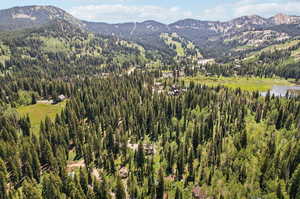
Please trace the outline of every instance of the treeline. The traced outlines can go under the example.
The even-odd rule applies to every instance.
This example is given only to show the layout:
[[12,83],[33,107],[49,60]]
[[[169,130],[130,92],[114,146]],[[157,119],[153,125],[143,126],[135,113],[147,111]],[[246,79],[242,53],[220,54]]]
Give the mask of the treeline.
[[[57,98],[58,95],[65,95],[66,97],[71,96],[72,93],[75,94],[77,90],[75,89],[73,80],[62,79],[54,81],[52,81],[49,79],[43,79],[43,80],[36,78],[22,78],[18,77],[18,78],[9,76],[0,79],[0,84],[2,85],[0,88],[0,104],[3,106],[9,106],[14,108],[21,105],[35,104],[38,99],[42,100],[42,99],[46,100],[53,99]],[[28,99],[22,99],[26,97]]]
[[219,64],[211,64],[203,65],[196,67],[188,66],[184,68],[185,74],[191,76],[197,75],[199,73],[206,75],[212,75],[223,76],[227,77],[236,75],[241,76],[269,77],[278,76],[284,78],[292,78],[298,80],[300,79],[300,67],[299,62],[289,62],[291,63],[280,61],[282,59],[286,61],[286,58],[270,58],[274,55],[267,55],[265,54],[261,56],[264,61],[261,60],[256,62],[250,62],[244,61],[235,63]]
[[[0,198],[104,198],[193,198],[277,198],[296,199],[300,194],[299,138],[300,134],[300,100],[289,96],[285,98],[277,98],[273,96],[260,97],[258,92],[251,93],[219,87],[211,88],[191,83],[186,92],[176,97],[168,96],[166,91],[158,95],[154,88],[154,76],[146,73],[139,73],[129,76],[112,76],[105,79],[95,78],[78,79],[67,82],[28,81],[19,80],[6,86],[2,91],[8,96],[13,96],[19,89],[37,92],[42,96],[53,95],[53,92],[60,92],[70,97],[66,107],[53,121],[48,118],[42,122],[38,135],[31,132],[30,117],[19,118],[10,108],[4,108],[0,115]],[[178,83],[179,88],[184,86]],[[6,100],[1,104],[7,104]]]
[[[1,38],[0,45],[1,52],[0,63],[0,73],[5,74],[18,74],[23,77],[30,77],[34,76],[43,77],[55,78],[67,76],[71,76],[75,77],[82,74],[89,75],[101,75],[101,73],[114,72],[125,70],[132,66],[137,66],[141,67],[145,66],[146,59],[142,54],[139,49],[122,45],[119,38],[113,37],[105,37],[97,35],[93,35],[74,27],[66,22],[62,21],[46,27],[20,32],[13,32],[11,36]],[[2,56],[6,58],[1,60]]]

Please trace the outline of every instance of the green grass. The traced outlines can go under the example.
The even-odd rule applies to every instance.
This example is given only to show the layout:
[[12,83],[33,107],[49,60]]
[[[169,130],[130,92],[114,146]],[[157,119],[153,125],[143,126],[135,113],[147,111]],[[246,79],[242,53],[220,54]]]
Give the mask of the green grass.
[[222,85],[233,89],[240,88],[243,90],[250,91],[266,91],[272,88],[272,86],[277,85],[294,85],[289,81],[284,79],[274,78],[260,78],[254,77],[249,78],[243,77],[213,77],[198,76],[194,77],[186,77],[182,79],[187,82],[193,81],[196,83],[204,84],[208,86],[213,86]]
[[2,43],[1,41],[0,44],[0,53],[1,51],[0,57],[0,61],[4,66],[5,62],[6,61],[10,60],[10,54],[11,56],[10,48]]
[[145,53],[146,51],[143,46],[133,43],[127,41],[121,40],[120,43],[121,45],[127,47],[131,48],[135,48],[139,50],[141,55],[144,57],[145,57]]
[[167,34],[162,34],[161,36],[164,40],[167,45],[175,45],[176,47],[176,49],[173,49],[176,51],[177,55],[177,56],[181,57],[185,56],[185,52],[183,48],[181,43],[172,39],[175,37],[179,37],[175,35],[174,34],[170,35],[166,33]]
[[245,50],[253,48],[253,46],[245,45],[241,46],[237,46],[235,49],[236,51]]
[[[263,52],[271,52],[275,50],[284,50],[295,46],[299,44],[300,42],[300,40],[291,40],[293,41],[288,41],[281,44],[277,44],[271,45],[258,51],[249,54],[249,55],[246,59],[246,60],[250,60],[256,58]],[[292,51],[292,55],[291,56],[295,59],[297,59],[299,57],[300,53],[300,49],[295,49],[297,50]]]
[[64,42],[56,38],[48,37],[40,37],[40,41],[41,39],[44,43],[44,50],[47,52],[63,52],[68,51],[68,48]]
[[4,55],[0,56],[0,62],[4,65],[6,61],[9,61],[10,60],[10,56],[9,56]]
[[62,111],[66,104],[66,101],[60,103],[55,105],[47,104],[39,104],[24,106],[17,108],[17,112],[18,112],[20,116],[25,116],[28,114],[30,118],[31,122],[31,129],[33,133],[37,133],[39,132],[40,124],[41,121],[45,120],[46,116],[49,116],[53,121],[55,118],[56,114],[60,113]]

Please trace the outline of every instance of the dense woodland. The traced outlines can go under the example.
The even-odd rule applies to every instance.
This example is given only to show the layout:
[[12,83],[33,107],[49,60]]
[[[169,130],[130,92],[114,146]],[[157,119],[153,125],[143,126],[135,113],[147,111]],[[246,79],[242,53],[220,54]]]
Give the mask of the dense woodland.
[[228,76],[245,76],[252,77],[250,76],[261,77],[272,77],[276,76],[286,78],[293,78],[299,81],[300,77],[300,70],[298,58],[295,60],[291,55],[292,51],[296,50],[300,47],[300,43],[294,46],[286,49],[280,50],[276,49],[268,51],[263,51],[256,56],[252,56],[254,57],[250,59],[248,54],[248,59],[241,55],[241,57],[236,57],[235,61],[231,61],[224,63],[219,63],[209,64],[198,66],[190,62],[185,64],[183,68],[186,75],[191,76],[196,75],[200,73],[206,75]]
[[[30,131],[30,121],[28,117],[21,118],[8,106],[3,106],[0,119],[1,140],[0,148],[1,162],[1,198],[158,198],[191,198],[192,196],[200,198],[289,198],[293,199],[299,197],[300,170],[299,163],[300,150],[299,146],[300,126],[300,100],[287,96],[286,98],[260,97],[258,93],[251,93],[219,87],[211,88],[191,83],[186,93],[176,97],[153,93],[152,87],[154,79],[150,74],[136,74],[131,76],[112,76],[106,79],[93,79],[75,80],[71,82],[59,82],[51,84],[45,82],[16,80],[16,82],[1,90],[1,94],[14,95],[13,87],[17,85],[21,88],[46,97],[55,93],[63,93],[70,97],[65,110],[52,121],[48,118],[41,123],[39,133],[35,134]],[[75,160],[84,160],[83,166],[71,175],[67,168],[71,153],[75,153]],[[122,174],[122,170],[128,171],[127,175]],[[7,104],[4,98],[3,104]]]
[[[259,92],[248,92],[238,89],[234,90],[223,87],[209,87],[193,83],[186,85],[177,79],[167,80],[158,78],[158,69],[183,68],[188,76],[198,73],[227,76],[237,75],[246,76],[262,76],[271,77],[275,75],[288,78],[300,78],[299,64],[281,64],[291,55],[286,51],[278,51],[261,54],[255,62],[235,63],[209,65],[201,67],[193,67],[193,63],[183,59],[180,64],[167,55],[151,51],[143,53],[140,49],[113,37],[100,37],[76,30],[68,26],[55,26],[11,34],[1,40],[0,59],[11,57],[0,64],[1,75],[0,82],[0,199],[7,199],[111,199],[143,199],[189,198],[204,199],[260,198],[267,199],[300,199],[300,98],[288,94],[284,97],[276,97],[269,94],[265,97],[260,96]],[[66,108],[52,120],[48,117],[42,121],[38,132],[32,132],[30,116],[21,117],[15,109],[22,105],[36,104],[39,99],[55,99],[62,94],[68,98]],[[147,61],[161,59],[162,67],[146,69]],[[180,95],[170,96],[167,92],[173,84],[184,91]],[[163,92],[157,92],[154,85],[157,81],[161,81],[164,88]],[[127,68],[137,66],[142,70],[126,75]],[[109,72],[106,76],[101,75]]]

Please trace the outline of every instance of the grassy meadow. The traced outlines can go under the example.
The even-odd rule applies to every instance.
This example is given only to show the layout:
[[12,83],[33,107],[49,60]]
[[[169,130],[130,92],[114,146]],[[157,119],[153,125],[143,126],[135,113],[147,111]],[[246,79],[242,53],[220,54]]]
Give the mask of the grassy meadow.
[[248,77],[211,77],[201,76],[197,76],[195,77],[186,77],[181,80],[183,80],[187,83],[191,81],[196,82],[194,83],[204,84],[208,86],[215,86],[222,85],[233,89],[240,88],[243,90],[250,91],[266,91],[270,89],[275,85],[294,85],[288,80],[287,80],[279,78],[264,78],[252,77],[246,78]]
[[40,126],[40,122],[44,120],[45,120],[46,116],[50,117],[50,119],[54,120],[56,115],[62,111],[66,104],[66,101],[54,105],[50,104],[39,104],[24,106],[17,108],[17,112],[18,112],[20,116],[25,116],[28,114],[30,118],[31,122],[31,129],[33,133],[38,133]]

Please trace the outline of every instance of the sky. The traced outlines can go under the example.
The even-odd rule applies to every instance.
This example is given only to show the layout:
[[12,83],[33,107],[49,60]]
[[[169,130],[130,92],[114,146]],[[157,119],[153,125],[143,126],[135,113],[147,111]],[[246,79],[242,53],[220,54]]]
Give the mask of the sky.
[[1,0],[0,9],[4,9],[17,6],[34,5],[51,5],[59,7],[65,10],[74,16],[80,19],[90,21],[114,23],[125,22],[139,22],[147,20],[154,20],[166,23],[171,23],[181,19],[191,18],[203,20],[226,21],[238,17],[248,15],[259,15],[263,17],[270,17],[276,14],[281,13],[292,15],[300,15],[300,0]]

